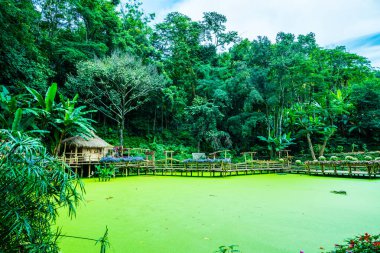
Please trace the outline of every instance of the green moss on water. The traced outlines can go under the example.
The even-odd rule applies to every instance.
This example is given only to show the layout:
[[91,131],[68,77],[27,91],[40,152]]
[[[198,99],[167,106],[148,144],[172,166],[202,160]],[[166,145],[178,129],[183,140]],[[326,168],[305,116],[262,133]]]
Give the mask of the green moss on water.
[[[108,225],[111,245],[110,252],[145,253],[149,252],[182,253],[210,253],[215,251],[220,245],[238,244],[241,250],[246,253],[263,252],[267,253],[298,252],[302,249],[306,252],[320,252],[320,247],[331,249],[334,244],[359,233],[379,233],[380,219],[378,213],[380,209],[380,181],[355,179],[313,177],[302,175],[278,175],[273,174],[219,178],[205,178],[144,176],[113,179],[109,182],[98,182],[93,179],[84,180],[87,192],[85,204],[78,208],[77,218],[71,220],[62,214],[57,225],[63,227],[63,234],[99,238]],[[99,252],[99,246],[79,240],[65,238],[60,241],[62,252]],[[330,191],[346,191],[347,195],[334,194]]]

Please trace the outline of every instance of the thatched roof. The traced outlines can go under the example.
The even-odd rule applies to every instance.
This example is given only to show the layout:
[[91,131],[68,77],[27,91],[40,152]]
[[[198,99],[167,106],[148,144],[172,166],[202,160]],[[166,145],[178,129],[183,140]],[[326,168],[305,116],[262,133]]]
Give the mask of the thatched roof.
[[66,144],[71,146],[71,145],[83,148],[83,147],[88,148],[112,148],[113,146],[102,139],[98,136],[94,134],[92,135],[95,135],[91,138],[88,138],[87,140],[79,136],[71,137],[63,140],[62,143],[66,143]]

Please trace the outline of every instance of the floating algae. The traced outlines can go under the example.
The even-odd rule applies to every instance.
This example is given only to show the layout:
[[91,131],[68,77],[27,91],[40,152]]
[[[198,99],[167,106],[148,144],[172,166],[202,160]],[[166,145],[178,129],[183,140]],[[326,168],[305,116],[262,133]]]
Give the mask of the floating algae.
[[329,191],[332,193],[336,194],[347,195],[347,192],[345,191],[340,190],[342,191],[337,191],[333,190],[335,191]]

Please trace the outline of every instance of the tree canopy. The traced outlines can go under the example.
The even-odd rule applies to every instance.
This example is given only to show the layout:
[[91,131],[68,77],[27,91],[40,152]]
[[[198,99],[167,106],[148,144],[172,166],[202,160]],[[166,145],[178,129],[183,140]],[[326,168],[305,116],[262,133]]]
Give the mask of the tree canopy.
[[[154,15],[145,13],[138,0],[124,2],[103,0],[21,1],[5,0],[1,11],[2,44],[0,50],[1,81],[13,98],[25,93],[25,85],[41,93],[53,82],[65,90],[64,95],[80,93],[80,99],[75,102],[78,106],[89,104],[99,110],[91,115],[99,122],[96,127],[117,128],[119,144],[125,134],[141,136],[148,139],[194,147],[205,150],[231,148],[237,152],[252,150],[258,151],[263,155],[273,155],[277,150],[287,146],[299,153],[309,153],[313,157],[334,151],[337,146],[364,145],[377,149],[379,136],[378,110],[376,106],[379,92],[379,73],[365,58],[347,51],[344,47],[324,48],[318,44],[313,33],[298,35],[279,32],[273,42],[263,35],[251,40],[239,37],[239,33],[226,29],[227,16],[214,12],[205,12],[200,20],[194,20],[184,14],[176,12],[170,13],[160,22],[153,25]],[[19,97],[2,104],[16,113]],[[135,86],[126,85],[126,79],[134,79]],[[13,121],[6,117],[1,120],[9,126]],[[135,87],[132,93],[127,92],[130,87]],[[3,102],[10,97],[4,93]],[[54,103],[60,103],[57,95]],[[24,110],[22,115],[31,113]]]

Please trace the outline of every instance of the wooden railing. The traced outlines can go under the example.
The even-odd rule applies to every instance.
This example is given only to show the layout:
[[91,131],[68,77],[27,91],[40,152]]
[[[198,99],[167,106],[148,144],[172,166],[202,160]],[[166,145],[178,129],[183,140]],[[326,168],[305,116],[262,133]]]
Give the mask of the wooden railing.
[[380,161],[374,160],[372,161],[318,161],[314,162],[310,161],[306,163],[306,169],[308,174],[326,175],[345,176],[358,176],[375,177],[380,174],[379,172],[380,165]]

